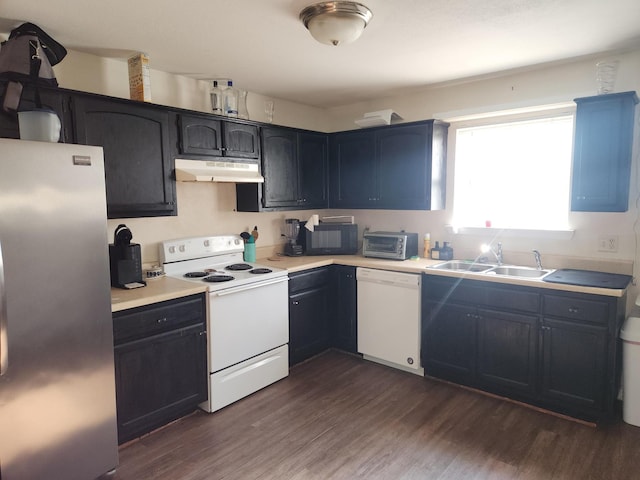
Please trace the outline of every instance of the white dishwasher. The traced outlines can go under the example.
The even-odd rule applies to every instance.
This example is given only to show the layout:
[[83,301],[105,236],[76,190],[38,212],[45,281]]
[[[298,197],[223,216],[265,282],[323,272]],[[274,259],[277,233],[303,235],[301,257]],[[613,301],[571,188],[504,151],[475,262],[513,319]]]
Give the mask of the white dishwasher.
[[421,318],[421,275],[358,267],[357,272],[357,296],[358,350],[366,359],[421,375],[425,374],[420,364]]

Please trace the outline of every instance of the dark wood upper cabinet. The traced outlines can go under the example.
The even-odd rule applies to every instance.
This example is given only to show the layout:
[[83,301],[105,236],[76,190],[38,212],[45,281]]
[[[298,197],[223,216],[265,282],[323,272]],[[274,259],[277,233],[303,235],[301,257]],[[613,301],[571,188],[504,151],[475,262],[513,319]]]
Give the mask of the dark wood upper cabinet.
[[166,109],[147,104],[91,95],[72,95],[72,110],[74,121],[75,141],[80,144],[102,146],[104,151],[108,218],[157,216],[176,215],[176,204],[174,182],[172,178],[172,161],[170,145],[170,129],[169,114]]
[[192,158],[225,157],[247,159],[260,159],[260,142],[258,125],[237,123],[221,119],[212,115],[177,113],[179,134],[178,147],[178,154]]
[[327,185],[328,151],[326,134],[282,127],[269,126],[261,128],[262,148],[262,171],[265,181],[263,186],[237,184],[236,188],[237,196],[237,207],[238,211],[288,210],[318,208],[327,208]]
[[629,198],[629,190],[635,109],[638,99],[635,91],[576,99],[577,108],[576,112],[572,180],[571,211],[622,212],[628,210]]
[[448,124],[432,120],[427,121],[332,134],[330,156],[330,189],[329,206],[333,208],[358,208],[432,210],[445,208],[445,177],[446,147]]
[[180,139],[179,150],[181,154],[211,156],[222,156],[223,152],[222,137],[222,124],[220,120],[198,116],[182,114],[179,118]]

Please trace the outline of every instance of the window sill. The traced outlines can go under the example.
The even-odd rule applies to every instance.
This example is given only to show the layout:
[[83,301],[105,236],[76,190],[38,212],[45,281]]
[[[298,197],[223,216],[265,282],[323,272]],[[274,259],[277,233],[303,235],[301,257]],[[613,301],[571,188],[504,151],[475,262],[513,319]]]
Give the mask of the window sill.
[[566,230],[523,229],[507,228],[481,227],[455,227],[450,224],[445,227],[447,232],[456,235],[476,235],[474,236],[488,235],[495,237],[499,236],[503,238],[543,238],[550,239],[569,240],[573,237],[575,230],[566,229]]

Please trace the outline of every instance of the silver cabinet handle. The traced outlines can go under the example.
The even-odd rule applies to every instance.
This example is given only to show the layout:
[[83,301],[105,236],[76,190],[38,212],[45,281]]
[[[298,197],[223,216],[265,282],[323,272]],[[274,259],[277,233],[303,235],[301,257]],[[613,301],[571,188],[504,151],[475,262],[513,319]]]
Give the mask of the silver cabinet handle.
[[7,319],[6,296],[4,269],[2,249],[0,243],[0,375],[4,375],[8,368],[9,359],[8,358],[8,342]]

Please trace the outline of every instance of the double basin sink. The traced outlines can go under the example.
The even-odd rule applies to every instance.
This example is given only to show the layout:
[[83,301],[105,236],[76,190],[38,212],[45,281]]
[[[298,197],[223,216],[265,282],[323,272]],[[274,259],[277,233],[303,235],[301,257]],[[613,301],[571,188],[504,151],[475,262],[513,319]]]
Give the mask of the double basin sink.
[[456,272],[462,272],[475,273],[489,276],[494,275],[518,278],[539,279],[553,271],[553,270],[544,269],[540,270],[535,268],[520,266],[483,264],[469,261],[457,260],[451,260],[443,263],[427,267],[427,269],[442,270]]

